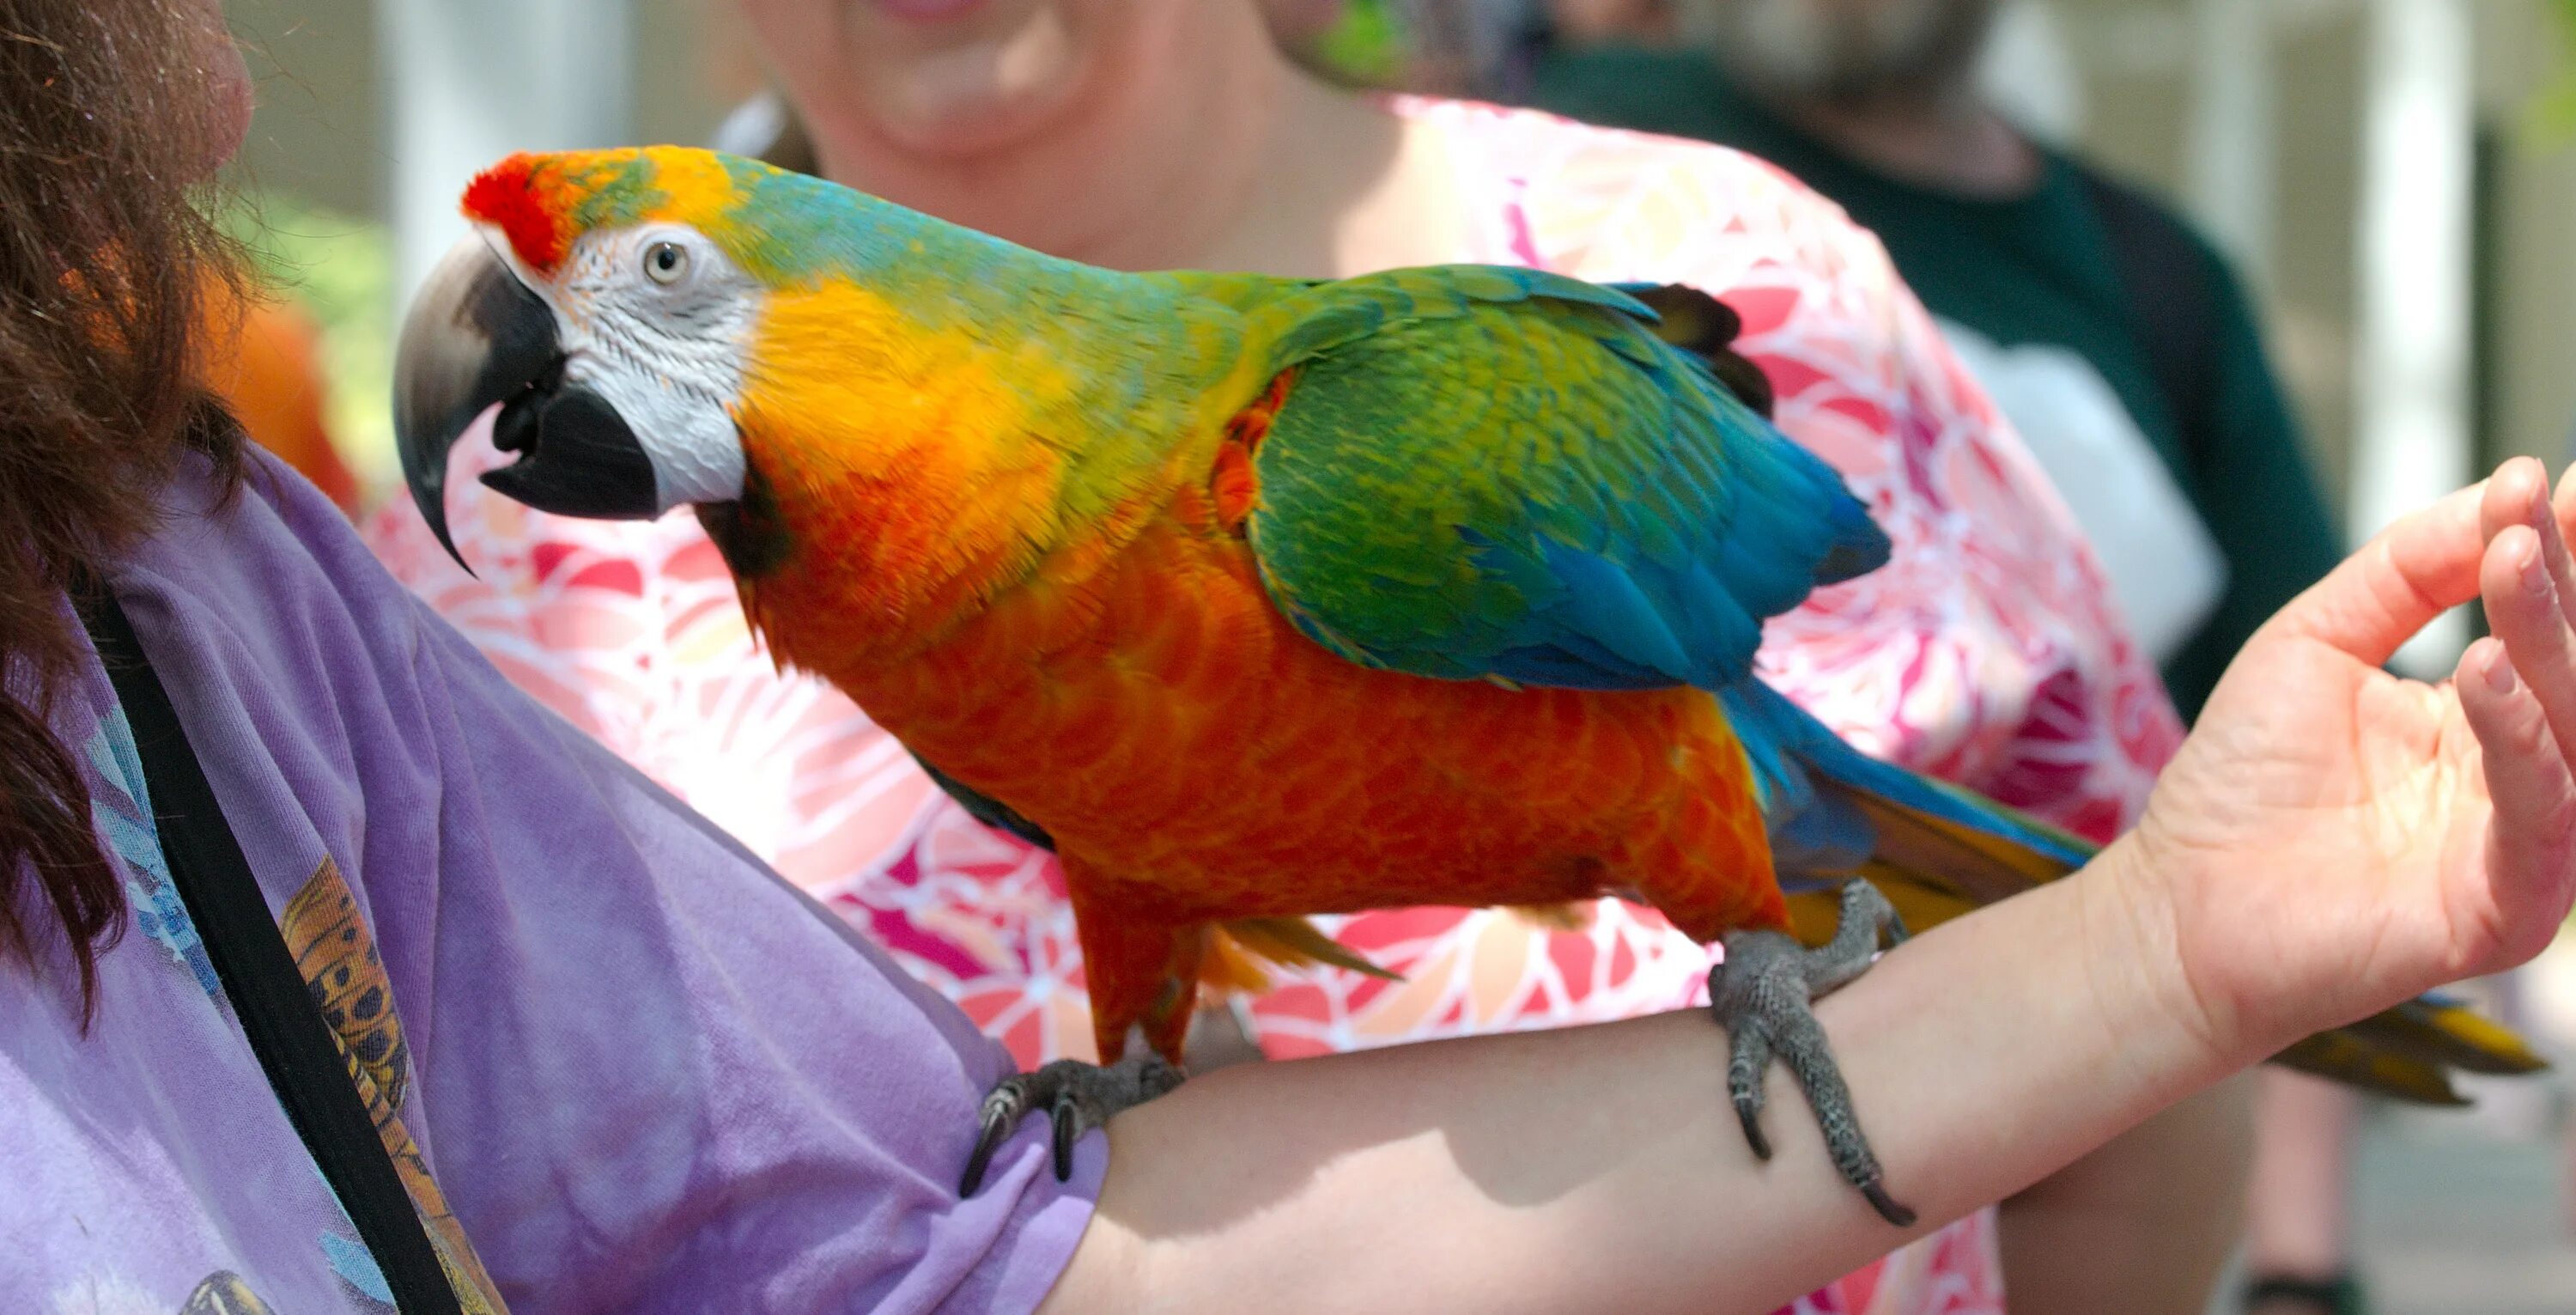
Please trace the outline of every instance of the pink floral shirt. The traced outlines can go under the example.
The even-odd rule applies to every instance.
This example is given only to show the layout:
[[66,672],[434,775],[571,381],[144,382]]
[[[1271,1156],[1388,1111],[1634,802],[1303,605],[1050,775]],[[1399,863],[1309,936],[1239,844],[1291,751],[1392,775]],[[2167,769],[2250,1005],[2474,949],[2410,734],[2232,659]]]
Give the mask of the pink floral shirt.
[[[2091,553],[2031,458],[1950,352],[1873,237],[1789,176],[1739,153],[1466,103],[1396,97],[1390,108],[1443,129],[1472,218],[1458,261],[1539,266],[1596,281],[1686,282],[1724,298],[1745,320],[1741,348],[1775,383],[1781,428],[1837,466],[1895,541],[1891,565],[1771,623],[1759,661],[1766,677],[1861,747],[2105,838],[2131,820],[2180,731],[2155,675],[2129,640]],[[722,561],[690,516],[644,525],[561,520],[486,494],[458,476],[453,533],[481,579],[457,571],[406,504],[380,508],[365,528],[385,560],[519,684],[697,807],[875,938],[1007,1044],[1023,1065],[1091,1053],[1083,971],[1060,873],[1050,857],[971,820],[847,699],[813,679],[779,674],[753,644]],[[1419,907],[1327,920],[1328,929],[1403,980],[1324,971],[1282,984],[1239,1012],[1274,1059],[1484,1031],[1618,1019],[1703,1002],[1710,955],[1646,909],[1607,899],[1584,930],[1543,930],[1508,912]],[[2003,1309],[1991,1210],[1924,1240],[1792,1307],[1793,1311],[1970,1315]],[[499,463],[486,443],[458,459]]]

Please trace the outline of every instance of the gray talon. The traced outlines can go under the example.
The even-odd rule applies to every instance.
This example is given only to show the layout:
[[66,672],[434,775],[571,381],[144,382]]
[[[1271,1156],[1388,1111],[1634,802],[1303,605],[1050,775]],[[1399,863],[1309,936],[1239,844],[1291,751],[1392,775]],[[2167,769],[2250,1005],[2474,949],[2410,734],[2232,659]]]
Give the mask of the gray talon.
[[1756,1158],[1766,1162],[1771,1158],[1772,1150],[1767,1138],[1759,1123],[1759,1103],[1738,1102],[1737,1111],[1744,1136]]
[[1900,942],[1906,934],[1891,904],[1867,881],[1852,881],[1843,888],[1840,923],[1831,942],[1810,952],[1786,934],[1764,931],[1739,932],[1724,938],[1725,959],[1711,974],[1712,1013],[1730,1034],[1729,1093],[1755,1157],[1768,1160],[1772,1148],[1759,1126],[1765,1072],[1775,1054],[1799,1081],[1817,1118],[1836,1168],[1890,1222],[1904,1228],[1915,1223],[1915,1212],[1890,1198],[1882,1185],[1883,1174],[1858,1123],[1851,1101],[1822,1029],[1813,1016],[1812,1001],[1858,976],[1873,961],[1883,932]]
[[[1771,1146],[1759,1123],[1765,1094],[1763,1076],[1772,1056],[1768,1034],[1757,1027],[1730,1028],[1731,1044],[1728,1081],[1730,1097],[1741,1122],[1746,1140],[1758,1160],[1768,1161],[1771,1157]],[[1716,984],[1712,981],[1712,996],[1716,995]],[[1732,961],[1734,951],[1730,948],[1728,958]]]
[[981,1185],[993,1155],[1026,1116],[1044,1108],[1051,1122],[1051,1160],[1058,1181],[1071,1178],[1074,1146],[1084,1132],[1104,1125],[1114,1114],[1168,1093],[1182,1082],[1181,1072],[1152,1052],[1142,1050],[1106,1068],[1076,1060],[1057,1060],[1030,1073],[1015,1075],[998,1083],[979,1106],[979,1135],[961,1179],[960,1196],[972,1196]]
[[1918,1216],[1914,1210],[1893,1200],[1878,1181],[1861,1185],[1861,1190],[1866,1198],[1882,1217],[1895,1226],[1902,1228],[1912,1227],[1917,1221]]

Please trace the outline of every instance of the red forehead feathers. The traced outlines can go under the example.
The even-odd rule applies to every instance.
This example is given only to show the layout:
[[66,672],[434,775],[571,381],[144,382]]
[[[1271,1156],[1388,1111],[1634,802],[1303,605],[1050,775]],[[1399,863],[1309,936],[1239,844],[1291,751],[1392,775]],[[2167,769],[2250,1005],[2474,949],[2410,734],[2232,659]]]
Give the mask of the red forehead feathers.
[[520,261],[539,274],[551,274],[564,257],[568,241],[563,214],[541,193],[552,191],[537,171],[538,157],[523,153],[511,156],[477,176],[464,193],[462,208],[467,217],[497,226],[506,234]]

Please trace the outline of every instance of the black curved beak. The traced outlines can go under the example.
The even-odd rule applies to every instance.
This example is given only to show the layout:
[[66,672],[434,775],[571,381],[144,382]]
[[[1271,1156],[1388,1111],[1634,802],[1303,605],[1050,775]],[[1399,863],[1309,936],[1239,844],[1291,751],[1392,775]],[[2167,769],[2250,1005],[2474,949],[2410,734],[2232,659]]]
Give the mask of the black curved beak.
[[662,511],[652,461],[622,417],[598,393],[563,381],[564,358],[552,309],[526,286],[480,235],[469,235],[445,256],[428,277],[405,320],[395,360],[394,419],[403,473],[416,505],[439,541],[463,567],[447,524],[444,503],[447,461],[455,442],[484,411],[499,403],[493,443],[518,459],[481,477],[488,487],[540,511],[599,519],[650,519]]

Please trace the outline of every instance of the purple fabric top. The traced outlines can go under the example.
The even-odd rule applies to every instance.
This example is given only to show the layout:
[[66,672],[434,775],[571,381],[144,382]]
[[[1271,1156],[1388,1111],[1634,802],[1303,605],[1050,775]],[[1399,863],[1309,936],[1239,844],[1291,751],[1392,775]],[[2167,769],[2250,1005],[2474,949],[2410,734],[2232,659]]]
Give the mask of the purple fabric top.
[[[954,1196],[982,1092],[1009,1070],[1003,1050],[722,834],[513,688],[381,570],[331,503],[265,456],[237,502],[211,511],[201,471],[173,490],[168,526],[118,571],[113,582],[178,710],[269,903],[342,1040],[354,1076],[470,1311],[1028,1311],[1043,1297],[1079,1240],[1105,1169],[1105,1139],[1085,1138],[1070,1185],[1053,1181],[1039,1128],[1023,1129],[974,1200]],[[0,1309],[46,1313],[384,1310],[382,1279],[269,1089],[167,878],[129,732],[96,666],[55,722],[89,770],[100,832],[122,867],[135,923],[102,961],[97,1019],[83,1037],[58,936],[41,975],[0,966]]]

